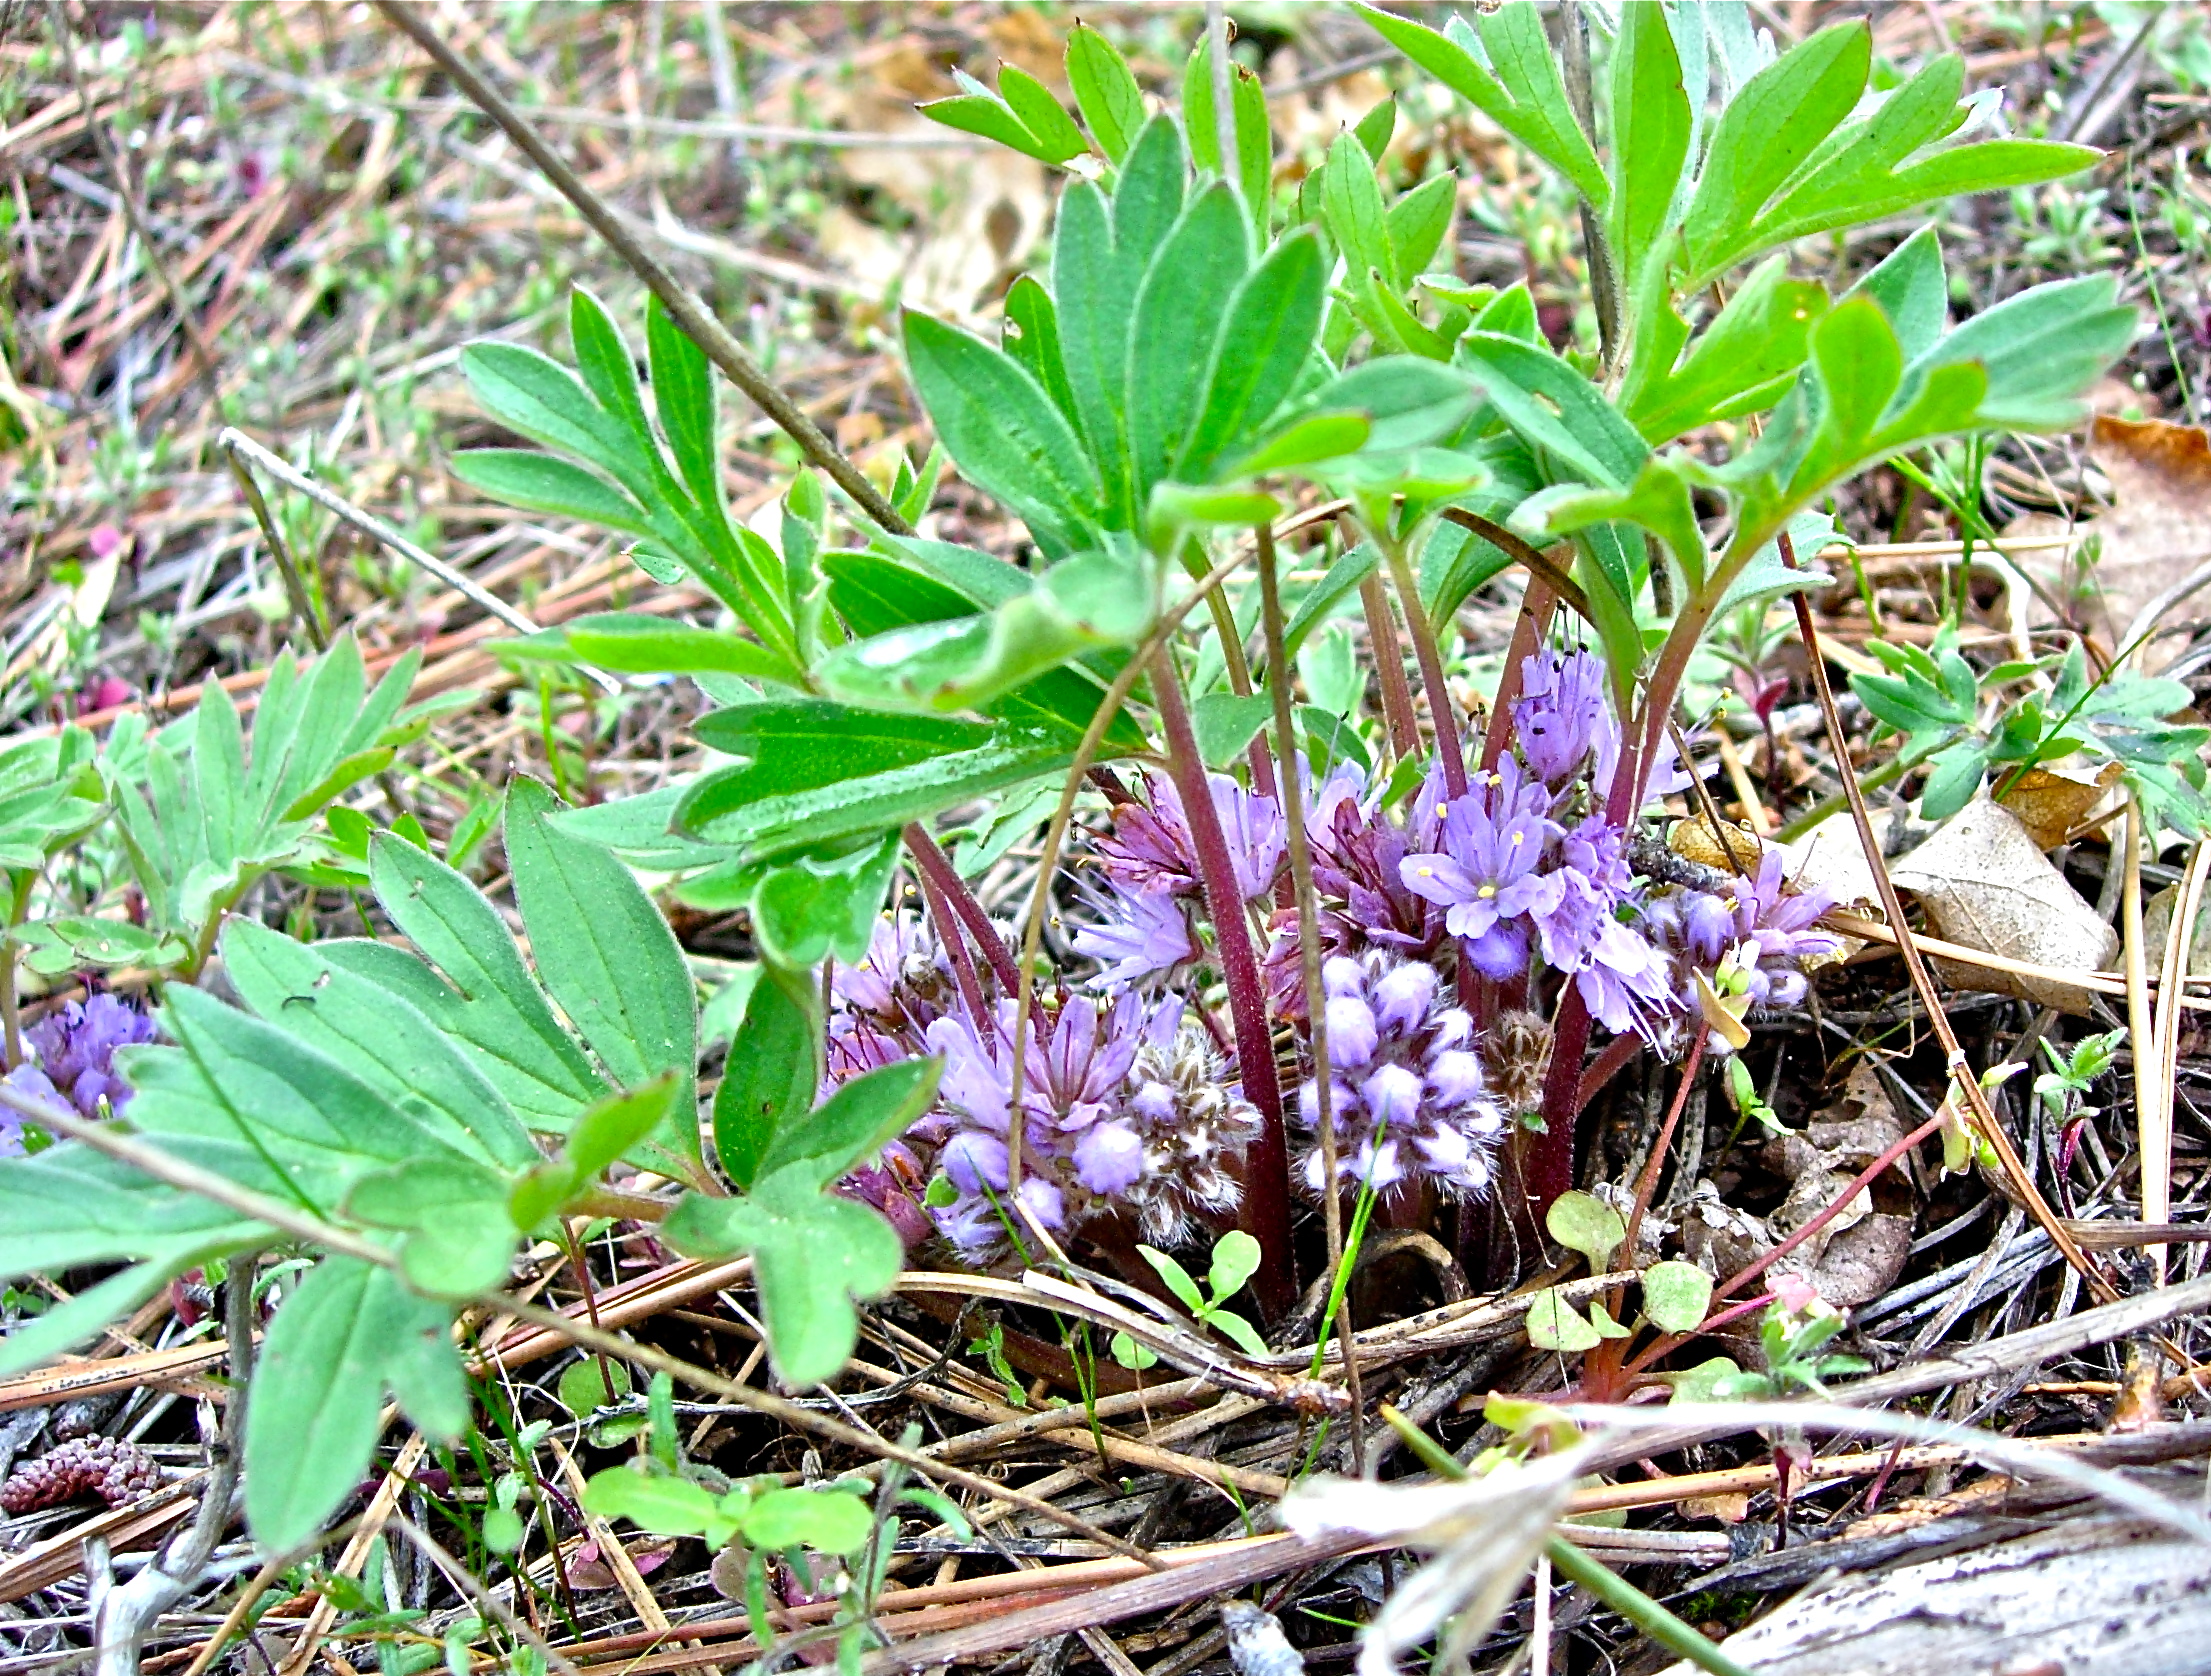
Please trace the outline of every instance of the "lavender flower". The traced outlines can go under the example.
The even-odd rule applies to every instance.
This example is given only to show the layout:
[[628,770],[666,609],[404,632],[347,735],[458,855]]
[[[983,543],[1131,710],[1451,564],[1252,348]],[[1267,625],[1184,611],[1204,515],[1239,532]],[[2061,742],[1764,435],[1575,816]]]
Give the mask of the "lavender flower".
[[1076,928],[1070,941],[1077,952],[1106,964],[1098,979],[1100,987],[1115,991],[1198,958],[1200,950],[1185,905],[1172,894],[1127,891],[1113,885],[1092,900],[1101,922]]
[[[1127,1207],[1153,1240],[1178,1241],[1191,1213],[1233,1210],[1241,1193],[1227,1167],[1258,1130],[1258,1114],[1224,1078],[1220,1055],[1177,997],[1150,1004],[1131,991],[1105,1007],[1082,995],[1064,1001],[1055,1019],[1032,1020],[1029,1050],[1023,1055],[1021,1113],[1025,1168],[1018,1202],[1036,1224],[1058,1236],[1093,1215]],[[937,1109],[913,1133],[937,1143],[937,1163],[954,1190],[953,1203],[938,1212],[938,1226],[965,1258],[982,1261],[1003,1250],[1009,1184],[1014,1006],[1005,1002],[988,1037],[963,1013],[951,1013],[929,1026],[927,1047],[946,1056]]]
[[[1144,775],[1145,801],[1120,803],[1114,811],[1114,834],[1096,844],[1106,873],[1120,887],[1136,893],[1194,895],[1201,890],[1195,847],[1178,789],[1169,778]],[[1210,774],[1208,782],[1240,891],[1245,900],[1263,900],[1271,891],[1285,854],[1286,826],[1277,800],[1247,789],[1229,774]]]
[[1541,650],[1523,661],[1521,694],[1512,706],[1513,724],[1523,758],[1540,779],[1555,789],[1574,776],[1607,736],[1616,756],[1619,728],[1611,712],[1604,663],[1586,651],[1563,654]]
[[1530,920],[1557,910],[1562,888],[1557,879],[1539,872],[1554,828],[1542,818],[1520,812],[1493,814],[1489,794],[1478,791],[1447,804],[1442,815],[1441,850],[1407,855],[1399,866],[1402,882],[1413,892],[1444,907],[1447,929],[1463,941],[1466,955],[1484,974],[1503,979],[1525,968]]
[[[1506,1125],[1503,1114],[1488,1094],[1472,1042],[1472,1020],[1462,1009],[1443,1004],[1435,968],[1377,953],[1362,959],[1331,957],[1323,969],[1330,1070],[1330,1115],[1336,1135],[1339,1186],[1369,1185],[1381,1192],[1426,1180],[1448,1198],[1465,1198],[1485,1192],[1492,1178],[1491,1157]],[[1300,1092],[1299,1115],[1307,1146],[1298,1168],[1306,1187],[1317,1195],[1329,1189],[1318,1142],[1319,1084],[1310,1078]]]
[[151,1018],[130,1003],[106,992],[91,995],[85,1002],[69,1002],[23,1030],[23,1038],[36,1055],[36,1064],[24,1063],[7,1074],[10,1087],[74,1107],[86,1118],[99,1118],[103,1099],[110,1113],[121,1115],[132,1094],[114,1067],[113,1057],[117,1048],[153,1040],[156,1030]]
[[1649,937],[1662,954],[1677,1035],[1680,1021],[1698,1016],[1697,975],[1726,994],[1748,996],[1752,1008],[1797,1006],[1803,1001],[1808,987],[1804,964],[1837,952],[1839,940],[1811,928],[1835,901],[1826,889],[1790,890],[1780,850],[1764,850],[1755,874],[1711,891],[1679,886],[1653,894],[1645,912]]

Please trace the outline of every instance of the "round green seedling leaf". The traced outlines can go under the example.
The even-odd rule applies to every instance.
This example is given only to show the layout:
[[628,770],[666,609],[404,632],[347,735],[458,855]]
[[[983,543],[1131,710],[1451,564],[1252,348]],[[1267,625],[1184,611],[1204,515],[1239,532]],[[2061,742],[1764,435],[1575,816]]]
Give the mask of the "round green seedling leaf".
[[1668,1333],[1688,1333],[1700,1326],[1706,1316],[1714,1285],[1711,1277],[1690,1263],[1670,1260],[1655,1265],[1645,1273],[1642,1281],[1644,1313],[1653,1324]]
[[1215,1303],[1225,1302],[1239,1292],[1257,1271],[1262,1259],[1262,1250],[1259,1240],[1244,1230],[1232,1230],[1221,1237],[1214,1247],[1208,1276]]
[[1599,1332],[1568,1303],[1554,1287],[1538,1294],[1529,1307],[1526,1319],[1526,1329],[1530,1344],[1539,1349],[1567,1352],[1587,1351],[1601,1343]]
[[1625,1225],[1617,1211],[1590,1193],[1572,1189],[1555,1200],[1546,1215],[1546,1226],[1552,1238],[1564,1247],[1585,1254],[1594,1273],[1604,1273],[1613,1254],[1626,1237]]
[[744,1518],[739,1531],[749,1547],[776,1552],[802,1547],[826,1554],[845,1555],[856,1551],[866,1542],[874,1520],[868,1506],[859,1496],[839,1490],[779,1489],[760,1495]]
[[[628,1365],[592,1356],[573,1363],[561,1373],[557,1387],[558,1400],[575,1415],[586,1416],[629,1395],[633,1387]],[[608,1389],[609,1378],[612,1385],[611,1396]]]

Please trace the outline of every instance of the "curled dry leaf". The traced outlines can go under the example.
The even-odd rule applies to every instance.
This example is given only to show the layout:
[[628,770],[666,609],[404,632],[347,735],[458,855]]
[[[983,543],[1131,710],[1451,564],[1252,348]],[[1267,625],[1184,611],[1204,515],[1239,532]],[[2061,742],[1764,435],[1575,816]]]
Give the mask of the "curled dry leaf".
[[[1895,885],[1920,899],[1934,932],[1945,940],[2014,960],[2047,968],[2088,972],[2108,967],[2118,953],[2119,937],[2049,861],[2017,815],[1985,798],[1975,800],[1890,870]],[[2090,1013],[2090,992],[2078,985],[1938,960],[1933,963],[1943,979],[1957,987],[2018,996],[2077,1015]]]
[[[2077,549],[2024,553],[2021,562],[2061,597],[2075,601],[2080,623],[2115,653],[2134,632],[2138,618],[2160,595],[2211,561],[2211,436],[2202,428],[2155,420],[2135,422],[2100,415],[2093,421],[2089,457],[2110,481],[2115,503],[2079,531],[2099,541],[2094,563],[2083,566]],[[2152,674],[2170,662],[2186,642],[2163,636],[2145,645],[2141,667]],[[2030,537],[2063,534],[2063,520],[2035,513],[2010,525],[2006,534]],[[2178,607],[2160,626],[2171,630],[2205,613]]]
[[2099,768],[2060,766],[2030,768],[2003,792],[2000,803],[2018,817],[2037,846],[2046,851],[2057,847],[2092,817],[2118,807],[2122,794],[2117,787],[2123,771],[2118,762],[2106,762]]

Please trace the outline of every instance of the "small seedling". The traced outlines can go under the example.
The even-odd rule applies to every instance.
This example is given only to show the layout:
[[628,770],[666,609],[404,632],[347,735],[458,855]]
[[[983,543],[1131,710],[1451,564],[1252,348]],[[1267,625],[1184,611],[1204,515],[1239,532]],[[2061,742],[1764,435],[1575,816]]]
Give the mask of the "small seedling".
[[[1268,1345],[1246,1318],[1224,1307],[1241,1290],[1257,1270],[1262,1254],[1259,1242],[1247,1232],[1232,1230],[1215,1243],[1205,1289],[1171,1255],[1144,1244],[1137,1248],[1200,1328],[1211,1327],[1254,1356],[1267,1355]],[[1123,1367],[1140,1370],[1157,1364],[1158,1356],[1123,1332],[1116,1332],[1109,1345],[1112,1356]]]

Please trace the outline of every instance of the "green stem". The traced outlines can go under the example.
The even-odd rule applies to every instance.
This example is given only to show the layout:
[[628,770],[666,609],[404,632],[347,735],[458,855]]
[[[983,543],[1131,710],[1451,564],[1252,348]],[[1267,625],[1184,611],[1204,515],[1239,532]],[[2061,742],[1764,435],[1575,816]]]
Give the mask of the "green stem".
[[[1804,836],[1826,819],[1847,809],[1847,793],[1837,792],[1785,824],[1776,835],[1777,842],[1790,843]],[[1876,789],[1897,779],[1912,765],[1901,754],[1860,776],[1860,789]]]
[[1451,698],[1434,629],[1420,600],[1418,585],[1402,544],[1383,529],[1373,535],[1383,551],[1411,638],[1431,711],[1431,719],[1448,795],[1455,799],[1466,794],[1468,783],[1456,709]]
[[1555,1534],[1547,1540],[1545,1550],[1554,1570],[1575,1584],[1587,1589],[1607,1606],[1626,1617],[1654,1641],[1716,1676],[1751,1676],[1751,1672],[1728,1656],[1722,1648],[1564,1537]]

